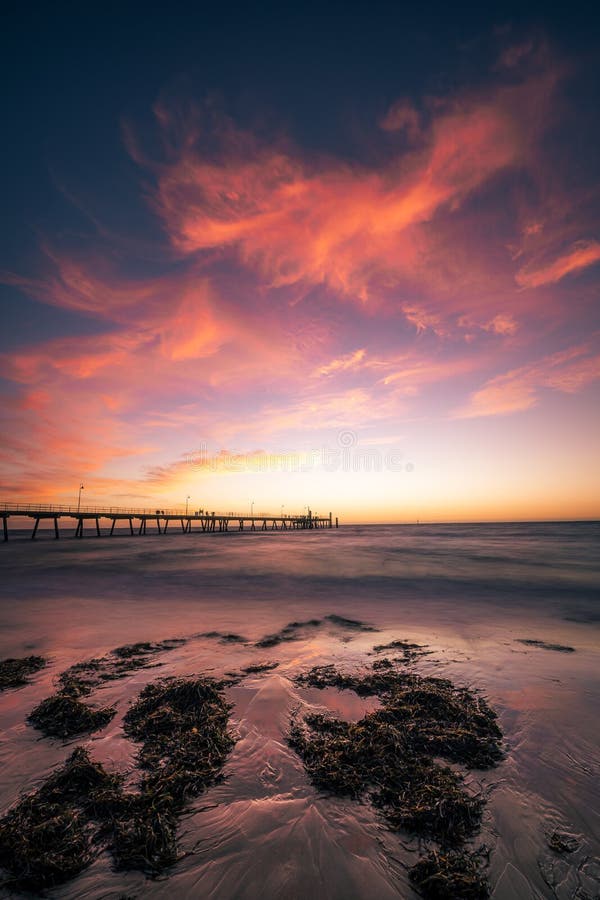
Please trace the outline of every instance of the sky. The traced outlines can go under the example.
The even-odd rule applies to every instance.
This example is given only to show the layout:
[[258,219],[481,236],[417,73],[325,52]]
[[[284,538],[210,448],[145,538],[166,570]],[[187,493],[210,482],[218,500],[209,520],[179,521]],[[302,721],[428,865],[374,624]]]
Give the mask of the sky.
[[182,507],[228,512],[333,513],[345,523],[600,518],[599,438],[600,330],[599,30],[582,10],[433,5],[409,11],[398,4],[221,6],[130,5],[95,12],[62,4],[14,8],[7,16],[1,65],[5,88],[0,265],[0,502],[75,503],[82,483],[84,504],[141,508]]

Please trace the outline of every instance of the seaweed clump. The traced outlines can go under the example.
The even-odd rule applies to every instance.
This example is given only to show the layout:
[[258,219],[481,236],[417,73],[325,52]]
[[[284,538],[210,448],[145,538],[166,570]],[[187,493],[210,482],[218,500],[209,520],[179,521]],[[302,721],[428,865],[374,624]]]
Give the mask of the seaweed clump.
[[90,659],[73,665],[59,676],[60,691],[75,696],[87,696],[103,683],[120,679],[140,669],[152,668],[162,665],[153,661],[154,655],[172,650],[186,642],[184,638],[175,638],[156,642],[139,642],[118,647],[101,657]]
[[321,625],[321,619],[312,619],[304,621],[296,621],[289,623],[278,632],[264,636],[254,645],[261,648],[268,648],[279,645],[281,643],[299,640],[302,638],[302,630],[307,627],[317,627]]
[[225,761],[235,742],[228,731],[229,706],[224,700],[219,683],[207,678],[172,678],[146,686],[124,718],[125,733],[143,744],[138,754],[138,763],[145,773],[140,783],[140,793],[127,795],[121,811],[115,818],[113,851],[118,868],[137,868],[154,874],[177,860],[176,837],[177,819],[187,801],[218,779]]
[[142,642],[119,647],[103,657],[95,658],[75,664],[60,674],[58,679],[59,689],[54,695],[42,701],[29,715],[28,721],[45,735],[69,738],[83,733],[96,731],[106,726],[116,713],[116,707],[93,708],[80,698],[87,697],[103,683],[122,678],[141,668],[150,668],[160,664],[152,663],[151,658],[154,654],[173,649],[185,641],[181,639],[172,639],[154,643]]
[[480,870],[482,852],[478,851],[473,853],[459,852],[442,853],[433,851],[416,863],[411,869],[409,875],[410,880],[423,896],[432,900],[453,900],[458,897],[467,900],[484,900],[490,896],[487,882]]
[[137,659],[138,664],[133,667],[138,668],[142,665],[146,664],[148,660],[141,660],[142,657],[161,652],[172,650],[186,642],[185,638],[173,638],[155,642],[138,642],[133,644],[120,646],[112,651],[112,654],[122,659]]
[[47,736],[67,738],[83,733],[96,731],[106,726],[116,714],[116,707],[105,707],[98,709],[93,708],[67,693],[60,692],[44,700],[29,714],[28,721]]
[[363,632],[376,632],[378,629],[365,623],[360,620],[351,619],[337,614],[330,614],[325,617],[325,619],[338,626],[351,630],[355,630]]
[[316,628],[328,622],[346,630],[355,631],[373,632],[378,630],[360,621],[335,614],[330,614],[321,619],[312,618],[304,621],[294,621],[287,624],[278,632],[266,635],[255,643],[255,647],[270,648],[282,643],[303,639],[305,628]]
[[567,832],[555,829],[547,838],[548,846],[557,853],[561,854],[566,853],[572,853],[579,849],[580,843],[578,839],[573,835]]
[[401,656],[396,658],[396,660],[405,664],[411,663],[424,656],[429,655],[433,652],[428,650],[422,645],[404,640],[398,639],[385,644],[377,645],[373,647],[374,653],[379,653],[389,651],[397,651],[401,653]]
[[220,643],[226,644],[243,643],[248,643],[248,639],[236,633],[213,631],[201,633],[199,636],[205,638],[218,639]]
[[53,773],[37,792],[25,798],[0,821],[0,865],[11,873],[13,885],[35,890],[61,883],[76,875],[89,865],[98,849],[110,848],[117,868],[142,870],[153,876],[178,859],[176,835],[179,817],[186,803],[219,778],[226,758],[234,743],[228,729],[229,706],[224,700],[220,683],[208,678],[175,678],[148,685],[125,716],[125,732],[141,744],[137,760],[144,773],[136,791],[123,790],[123,776],[107,774],[99,763],[91,761],[86,750],[77,748],[62,768]]
[[277,668],[281,664],[278,662],[267,662],[261,663],[252,664],[241,669],[244,674],[255,674],[264,672],[271,671]]
[[234,742],[227,728],[230,706],[225,702],[219,684],[210,678],[169,678],[146,686],[135,703],[128,711],[124,720],[124,731],[135,740],[143,742],[137,758],[140,766],[151,773],[142,781],[142,789],[169,795],[179,803],[184,803],[189,796],[194,796],[210,784],[221,769]]
[[20,888],[39,890],[61,883],[76,875],[90,864],[94,856],[94,842],[98,835],[108,797],[120,795],[121,777],[108,774],[99,763],[91,761],[86,750],[78,746],[60,770],[55,771],[38,791],[22,799],[0,822],[0,863],[12,876],[11,883]]
[[32,655],[24,658],[9,658],[0,660],[0,691],[14,687],[20,687],[29,683],[28,676],[35,673],[43,668],[47,665],[47,660],[40,656]]
[[[384,666],[379,662],[363,673],[345,675],[330,665],[317,667],[296,679],[299,683],[322,688],[331,686],[353,690],[361,696],[377,695],[383,706],[354,723],[327,715],[309,715],[301,722],[293,719],[288,741],[301,757],[310,779],[318,787],[356,798],[367,796],[382,813],[392,829],[407,831],[436,841],[445,848],[459,848],[478,829],[484,805],[484,799],[468,792],[461,774],[433,759],[440,758],[472,768],[490,768],[500,760],[502,735],[496,721],[496,715],[483,698],[444,679],[426,677]],[[432,897],[478,897],[486,894],[461,893],[454,887],[455,893],[426,893]],[[438,857],[457,866],[466,855]]]

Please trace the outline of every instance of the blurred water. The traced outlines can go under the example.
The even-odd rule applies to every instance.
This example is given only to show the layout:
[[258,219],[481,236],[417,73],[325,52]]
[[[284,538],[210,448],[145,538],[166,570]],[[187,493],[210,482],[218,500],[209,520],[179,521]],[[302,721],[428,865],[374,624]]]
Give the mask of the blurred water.
[[229,578],[288,578],[310,587],[350,581],[355,590],[374,583],[380,590],[434,591],[463,589],[472,596],[511,591],[588,601],[591,616],[600,584],[600,522],[583,523],[541,523],[398,526],[349,526],[325,531],[205,534],[201,533],[135,536],[115,533],[112,539],[89,537],[77,542],[67,535],[56,543],[49,532],[39,532],[35,543],[27,539],[28,531],[11,532],[11,541],[0,547],[0,564],[2,571],[16,578],[8,587],[17,590],[19,571],[25,566],[63,577],[81,574],[87,579],[106,574],[108,566],[116,578],[126,577],[134,571],[168,579],[178,573],[183,577],[199,571],[211,577],[211,587],[229,590]]

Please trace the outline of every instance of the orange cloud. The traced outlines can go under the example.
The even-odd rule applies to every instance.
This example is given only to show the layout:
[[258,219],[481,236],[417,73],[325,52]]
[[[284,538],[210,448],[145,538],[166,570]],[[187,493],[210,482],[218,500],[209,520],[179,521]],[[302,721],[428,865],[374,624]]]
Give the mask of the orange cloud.
[[600,243],[594,240],[577,242],[566,252],[550,263],[539,267],[532,265],[522,268],[516,275],[517,283],[524,288],[533,288],[557,282],[569,274],[591,266],[600,261]]

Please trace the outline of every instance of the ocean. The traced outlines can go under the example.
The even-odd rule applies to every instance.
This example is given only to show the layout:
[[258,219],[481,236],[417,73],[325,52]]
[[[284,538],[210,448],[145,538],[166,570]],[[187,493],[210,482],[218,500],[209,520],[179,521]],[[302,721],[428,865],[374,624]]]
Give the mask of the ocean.
[[[122,731],[122,717],[147,682],[174,674],[208,673],[219,678],[230,669],[268,661],[279,665],[227,688],[236,743],[225,765],[225,779],[192,801],[180,824],[181,860],[163,877],[149,881],[141,872],[114,872],[109,853],[101,853],[83,873],[48,892],[51,897],[117,898],[121,895],[234,898],[414,898],[406,868],[420,848],[412,836],[393,833],[370,804],[316,790],[287,740],[291,714],[324,709],[357,720],[372,707],[353,692],[300,687],[294,678],[310,666],[332,662],[348,671],[371,664],[374,644],[400,639],[426,646],[428,654],[414,663],[415,671],[481,691],[498,714],[505,741],[505,757],[495,769],[467,772],[467,785],[488,798],[477,844],[489,848],[488,879],[495,899],[600,897],[600,522],[393,526],[343,526],[336,530],[96,537],[54,539],[45,531],[33,543],[23,530],[0,547],[0,657],[42,655],[51,661],[27,686],[0,694],[0,813],[31,791],[80,744],[111,769],[135,773],[135,747]],[[188,642],[161,656],[159,669],[143,669],[100,688],[101,702],[117,704],[118,713],[104,730],[70,742],[44,738],[25,721],[32,708],[53,692],[56,676],[73,663],[100,656],[125,643],[185,637]],[[322,623],[268,649],[253,646],[260,637],[277,632],[289,622],[317,619]],[[553,829],[570,834],[578,848],[559,855],[547,845]],[[334,616],[363,621],[378,632],[342,628]],[[212,632],[239,634],[248,641],[228,644],[202,635]]]

